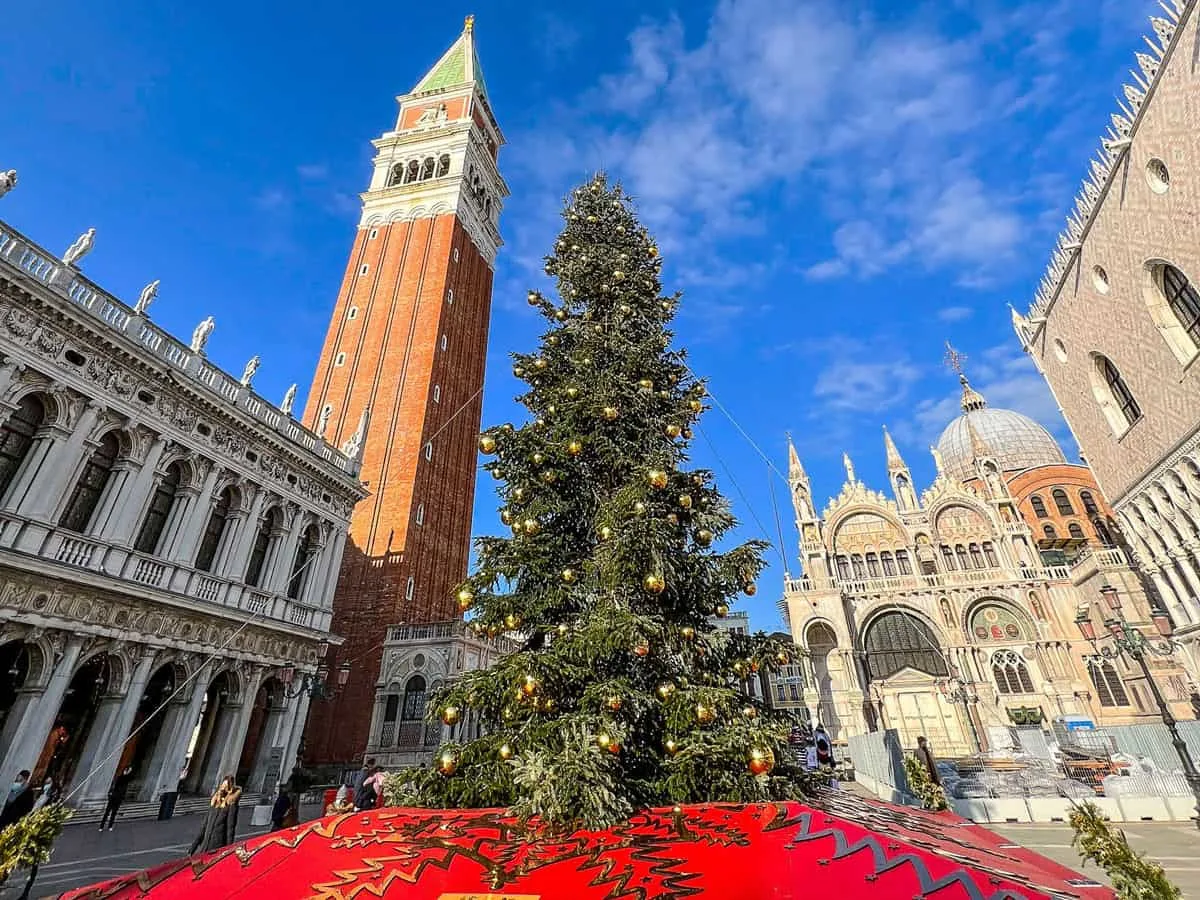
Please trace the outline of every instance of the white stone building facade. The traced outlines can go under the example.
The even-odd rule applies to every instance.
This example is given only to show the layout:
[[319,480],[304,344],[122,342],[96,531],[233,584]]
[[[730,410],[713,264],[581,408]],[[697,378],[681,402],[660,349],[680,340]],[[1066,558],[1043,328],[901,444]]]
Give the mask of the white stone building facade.
[[1173,620],[1189,671],[1200,679],[1200,365],[1200,218],[1200,73],[1195,62],[1200,49],[1200,4],[1194,0],[1167,0],[1141,50],[1124,100],[1091,168],[1032,305],[1025,315],[1013,314],[1016,333],[1053,392],[1091,468],[1117,514],[1139,567],[1151,580]]
[[238,379],[211,365],[203,351],[214,323],[202,322],[189,346],[161,330],[147,316],[157,282],[131,308],[87,279],[77,266],[96,238],[90,231],[60,259],[0,221],[0,673],[0,771],[6,780],[23,768],[57,780],[72,806],[101,805],[117,771],[134,767],[129,796],[144,801],[175,790],[206,794],[224,773],[235,773],[249,793],[269,791],[293,769],[310,700],[303,676],[316,672],[328,643],[332,593],[352,507],[364,494],[355,457],[330,446],[252,390],[257,357]]

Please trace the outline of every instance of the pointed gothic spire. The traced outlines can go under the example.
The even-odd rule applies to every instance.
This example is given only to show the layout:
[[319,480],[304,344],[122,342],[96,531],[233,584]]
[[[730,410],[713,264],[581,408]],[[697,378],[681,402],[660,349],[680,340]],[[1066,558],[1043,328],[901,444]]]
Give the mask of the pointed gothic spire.
[[944,472],[944,462],[940,450],[935,446],[931,446],[929,448],[935,464],[935,469],[939,476]]
[[843,463],[846,471],[848,483],[853,484],[857,482],[856,476],[853,464],[847,452],[843,452]]
[[901,470],[907,470],[907,467],[885,425],[883,431],[887,461],[887,465],[889,473]]
[[790,432],[787,435],[789,470],[788,475],[790,481],[807,481],[808,477],[803,467],[791,437]]
[[465,18],[463,32],[412,90],[412,94],[430,93],[475,83],[485,98],[487,95],[482,70],[478,59],[474,37],[474,15],[469,15]]
[[992,454],[987,444],[975,428],[970,418],[965,418],[969,438],[971,443],[972,458],[975,460],[990,458]]

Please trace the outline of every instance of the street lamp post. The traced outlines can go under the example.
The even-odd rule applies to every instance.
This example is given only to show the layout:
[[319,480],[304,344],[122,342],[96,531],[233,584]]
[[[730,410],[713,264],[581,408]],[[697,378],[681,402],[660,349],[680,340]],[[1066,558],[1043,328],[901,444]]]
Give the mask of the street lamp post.
[[289,666],[280,670],[280,679],[285,687],[285,694],[289,699],[305,693],[313,700],[330,700],[337,696],[346,685],[351,669],[350,662],[344,662],[337,668],[336,683],[331,686],[328,681],[329,669],[324,663],[319,664],[315,673],[303,672],[298,682],[296,678],[297,673],[294,666]]
[[1168,729],[1187,781],[1195,799],[1197,812],[1196,823],[1200,829],[1200,774],[1193,761],[1186,743],[1178,731],[1177,723],[1150,670],[1147,659],[1148,654],[1163,657],[1173,656],[1178,644],[1170,638],[1173,630],[1169,617],[1161,610],[1152,610],[1152,620],[1158,633],[1157,639],[1148,638],[1141,630],[1127,621],[1122,610],[1122,603],[1118,589],[1105,583],[1099,590],[1107,608],[1104,622],[1114,646],[1099,647],[1100,638],[1092,621],[1090,604],[1080,607],[1075,621],[1082,635],[1104,659],[1113,660],[1126,654],[1138,664],[1160,713],[1161,720]]

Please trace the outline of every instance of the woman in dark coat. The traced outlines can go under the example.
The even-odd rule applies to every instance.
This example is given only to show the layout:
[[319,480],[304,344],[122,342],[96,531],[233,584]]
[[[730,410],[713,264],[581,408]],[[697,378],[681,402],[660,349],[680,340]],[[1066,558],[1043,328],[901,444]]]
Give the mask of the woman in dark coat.
[[226,775],[212,796],[203,827],[195,839],[189,851],[189,855],[214,851],[235,841],[238,813],[238,805],[242,791],[235,783],[234,775]]

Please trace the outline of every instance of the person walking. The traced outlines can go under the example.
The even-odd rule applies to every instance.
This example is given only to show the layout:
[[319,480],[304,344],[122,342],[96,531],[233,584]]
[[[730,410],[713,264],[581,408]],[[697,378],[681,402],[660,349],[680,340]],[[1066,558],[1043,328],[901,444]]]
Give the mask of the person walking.
[[210,799],[210,806],[207,812],[203,826],[191,845],[188,855],[194,855],[199,852],[210,852],[232,843],[235,839],[238,815],[238,805],[242,792],[240,787],[236,785],[234,776],[231,774],[224,777]]
[[0,811],[0,828],[13,824],[22,818],[32,810],[36,797],[29,784],[31,773],[27,770],[21,770],[12,784],[2,811]]
[[367,810],[375,808],[379,799],[383,774],[378,765],[373,765],[368,773],[364,778],[354,796],[354,807],[356,811]]
[[816,748],[819,767],[823,769],[832,769],[835,764],[832,741],[822,724],[817,724],[814,735],[814,744]]
[[278,830],[288,826],[287,821],[290,812],[295,819],[293,803],[288,790],[287,784],[280,786],[278,795],[273,806],[271,817],[271,831]]
[[926,768],[931,782],[936,785],[941,785],[940,775],[937,768],[936,759],[930,748],[927,740],[925,736],[918,736],[917,743],[916,757]]
[[107,796],[107,803],[100,822],[99,830],[103,831],[107,821],[108,831],[113,830],[119,809],[123,802],[129,786],[133,778],[133,766],[127,766],[114,778]]

